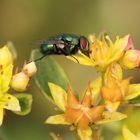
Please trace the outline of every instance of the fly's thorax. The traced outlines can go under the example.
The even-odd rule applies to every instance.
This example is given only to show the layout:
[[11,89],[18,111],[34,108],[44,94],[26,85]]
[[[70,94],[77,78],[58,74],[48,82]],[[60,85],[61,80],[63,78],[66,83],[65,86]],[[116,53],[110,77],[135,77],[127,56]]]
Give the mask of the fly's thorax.
[[63,35],[60,41],[56,44],[56,48],[60,51],[63,53],[61,54],[68,55],[72,55],[76,53],[77,53],[78,49],[79,42],[79,38],[75,36],[69,35]]

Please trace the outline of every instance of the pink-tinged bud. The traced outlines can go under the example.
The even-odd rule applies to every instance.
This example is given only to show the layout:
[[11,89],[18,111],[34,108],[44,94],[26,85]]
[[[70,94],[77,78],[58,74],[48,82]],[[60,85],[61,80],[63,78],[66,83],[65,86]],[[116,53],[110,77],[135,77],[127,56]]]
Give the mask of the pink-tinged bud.
[[131,36],[128,37],[127,49],[134,49],[134,46],[133,41]]
[[19,72],[21,73],[18,73],[14,75],[13,76],[11,80],[11,83],[10,84],[13,89],[20,92],[25,91],[27,87],[29,81],[29,77],[23,72]]
[[123,67],[127,69],[132,69],[138,67],[140,64],[140,51],[136,50],[130,50],[126,51],[126,52],[122,58],[120,62]]
[[26,64],[23,68],[23,72],[30,77],[34,75],[37,71],[37,66],[36,68],[35,62],[33,62]]

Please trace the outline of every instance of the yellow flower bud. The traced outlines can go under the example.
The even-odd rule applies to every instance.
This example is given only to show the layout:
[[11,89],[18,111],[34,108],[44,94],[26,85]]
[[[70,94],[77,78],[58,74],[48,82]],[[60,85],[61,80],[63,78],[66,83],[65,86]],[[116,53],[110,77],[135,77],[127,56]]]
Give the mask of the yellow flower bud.
[[122,58],[120,62],[123,67],[128,69],[132,69],[138,67],[140,64],[140,51],[136,50],[130,50],[126,51],[126,52]]
[[26,90],[29,80],[28,74],[27,76],[24,72],[22,72],[15,74],[12,78],[11,83],[11,87],[15,90],[21,92],[25,90]]
[[29,77],[33,76],[36,72],[37,70],[37,66],[36,68],[35,62],[33,62],[26,64],[23,68],[23,72],[27,74],[26,75],[30,76]]
[[2,65],[4,67],[8,65],[13,63],[13,60],[12,55],[8,48],[5,46],[4,47],[0,49],[0,65]]

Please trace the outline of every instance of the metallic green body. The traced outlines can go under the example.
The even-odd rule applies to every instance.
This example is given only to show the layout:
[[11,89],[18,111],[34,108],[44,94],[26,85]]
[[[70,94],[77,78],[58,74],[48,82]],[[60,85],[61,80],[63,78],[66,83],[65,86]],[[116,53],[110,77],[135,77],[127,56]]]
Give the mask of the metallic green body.
[[41,53],[45,55],[54,54],[58,54],[71,55],[77,53],[79,45],[79,37],[74,35],[58,35],[60,36],[56,36],[47,40],[46,42],[41,44]]

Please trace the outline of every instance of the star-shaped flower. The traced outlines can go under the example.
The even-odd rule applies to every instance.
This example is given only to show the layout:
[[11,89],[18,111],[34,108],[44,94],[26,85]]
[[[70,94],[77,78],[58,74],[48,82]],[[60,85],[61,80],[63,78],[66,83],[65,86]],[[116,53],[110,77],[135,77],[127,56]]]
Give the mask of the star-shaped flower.
[[130,84],[130,81],[131,77],[125,78],[127,79],[122,79],[122,70],[119,64],[113,63],[115,64],[112,64],[108,67],[104,77],[105,80],[104,85],[101,90],[101,94],[104,99],[105,99],[107,106],[108,110],[112,111],[116,111],[121,102],[125,101],[124,102],[134,98],[140,95],[140,84]]
[[[96,100],[97,98],[97,94],[100,95],[99,92],[100,92],[99,88],[101,84],[99,79],[89,84],[89,85],[85,91],[82,101],[78,101],[78,100],[73,93],[69,85],[67,91],[67,92],[57,85],[53,84],[54,83],[49,83],[49,87],[51,91],[52,96],[55,103],[64,113],[59,115],[51,116],[45,121],[45,123],[50,124],[57,124],[70,125],[74,125],[77,129],[78,134],[82,140],[91,140],[92,136],[92,131],[90,127],[93,124],[99,124],[106,123],[114,121],[117,121],[126,118],[126,115],[124,115],[118,112],[111,114],[108,112],[104,111],[105,107],[104,105],[94,105],[95,101],[93,99],[95,96],[91,94],[95,93],[94,94],[96,93]],[[95,83],[98,85],[94,86],[91,84]],[[95,91],[95,92],[92,91],[96,90]]]
[[[139,66],[140,64],[140,55],[139,51],[135,50],[134,51],[134,47],[132,39],[130,36],[131,35],[127,35],[122,38],[116,37],[116,39],[115,43],[112,42],[109,36],[104,36],[103,34],[102,40],[97,39],[96,36],[91,36],[90,47],[90,52],[89,57],[85,55],[81,52],[80,51],[76,54],[75,54],[73,59],[71,56],[67,56],[67,57],[77,63],[78,62],[81,64],[91,66],[93,66],[97,68],[97,70],[101,71],[105,71],[106,69],[111,63],[116,62],[121,63],[122,66],[128,69],[131,69]],[[74,61],[77,59],[79,61]]]

